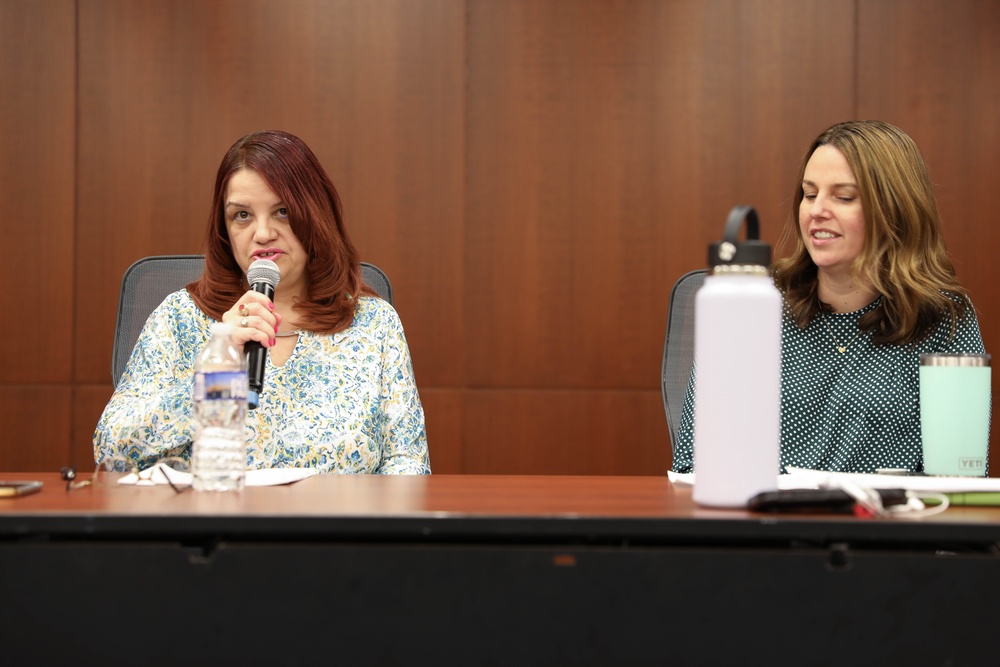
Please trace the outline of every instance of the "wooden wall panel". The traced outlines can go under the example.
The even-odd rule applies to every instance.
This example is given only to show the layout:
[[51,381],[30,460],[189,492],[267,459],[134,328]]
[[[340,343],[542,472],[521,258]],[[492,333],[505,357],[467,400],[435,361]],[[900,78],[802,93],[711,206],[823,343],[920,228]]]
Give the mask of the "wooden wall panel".
[[351,232],[364,258],[385,268],[394,284],[421,383],[458,383],[462,344],[461,300],[458,286],[461,266],[463,9],[461,2],[331,2],[320,0],[289,3],[232,0],[150,3],[133,0],[80,1],[80,70],[79,277],[87,276],[93,288],[79,295],[79,334],[97,345],[91,354],[76,358],[78,381],[107,381],[116,297],[122,272],[135,259],[150,254],[200,251],[216,168],[226,149],[239,137],[256,129],[279,128],[298,134],[315,150],[341,192]]
[[0,235],[5,251],[0,266],[0,309],[4,314],[4,359],[0,371],[0,470],[53,470],[68,462],[69,414],[72,403],[71,368],[76,341],[73,334],[74,235],[75,6],[71,0],[38,3],[27,0],[0,0]]
[[[889,121],[903,128],[920,146],[934,180],[942,214],[946,239],[960,278],[970,292],[976,306],[987,352],[1000,354],[1000,270],[996,261],[996,249],[1000,243],[1000,227],[996,222],[996,193],[1000,175],[1000,46],[1000,3],[974,0],[956,0],[947,3],[930,0],[889,0],[862,3],[859,19],[859,115]],[[991,441],[992,461],[1000,461],[1000,419],[994,418]],[[994,372],[994,393],[1000,383]],[[993,475],[1000,474],[995,463]]]
[[[704,264],[707,244],[720,236],[727,211],[738,202],[760,206],[769,237],[776,236],[803,145],[825,124],[852,111],[852,21],[836,22],[810,40],[799,40],[798,26],[809,20],[821,3],[730,2],[489,2],[470,2],[466,265],[469,385],[493,387],[655,388],[669,291],[676,277]],[[803,61],[820,57],[831,66],[823,78],[805,76]],[[838,4],[849,18],[853,2]]]
[[[468,386],[523,390],[539,413],[556,412],[560,397],[536,389],[635,390],[657,389],[668,296],[674,280],[688,270],[704,266],[708,243],[719,238],[728,209],[742,202],[759,207],[766,237],[774,240],[786,215],[787,200],[804,147],[820,129],[853,113],[853,2],[547,2],[470,2],[466,262]],[[531,459],[539,469],[577,472],[579,463],[556,447]],[[666,437],[648,441],[627,437],[639,461],[657,461],[670,446]],[[466,416],[466,461],[495,461],[476,448],[491,446],[480,430],[471,431]],[[538,442],[555,442],[566,428],[563,419],[531,420]],[[820,9],[844,16],[803,41],[800,33]],[[489,422],[503,422],[508,404],[496,400]],[[664,420],[661,403],[649,417]],[[825,63],[822,77],[812,74],[818,62]]]
[[201,8],[217,7],[217,3],[174,2],[150,3],[118,0],[79,2],[79,65],[80,91],[78,201],[78,278],[91,286],[78,294],[78,335],[90,343],[89,351],[76,357],[75,375],[78,382],[110,384],[110,360],[119,285],[126,267],[145,255],[201,252],[215,169],[226,148],[236,138],[230,128],[218,126],[224,115],[213,102],[215,90],[207,73],[216,69],[205,50],[213,48],[220,36],[211,34]]
[[493,390],[467,391],[463,404],[463,418],[466,440],[476,445],[465,449],[463,472],[477,474],[664,475],[670,466],[669,440],[660,393],[651,391]]
[[424,409],[430,459],[433,472],[443,474],[458,474],[464,472],[462,440],[463,442],[463,400],[466,392],[459,389],[440,389],[423,387],[419,389],[422,404]]
[[0,404],[4,407],[0,421],[3,431],[0,449],[0,471],[51,472],[71,463],[69,444],[71,440],[71,418],[73,407],[73,388],[69,385],[30,384],[26,385],[0,385]]
[[5,253],[0,265],[1,304],[7,324],[4,344],[9,351],[0,367],[0,383],[42,383],[69,382],[73,354],[74,228],[75,8],[72,0],[38,3],[27,0],[0,0],[0,226]]
[[706,245],[719,237],[725,215],[735,203],[755,204],[762,216],[765,238],[774,242],[785,219],[796,168],[807,143],[830,123],[858,116],[883,117],[908,129],[923,147],[938,185],[950,248],[979,308],[988,350],[998,341],[990,198],[998,173],[998,5],[977,0],[385,0],[293,0],[175,0],[161,4],[135,0],[0,0],[0,225],[16,251],[0,267],[0,280],[22,288],[4,296],[14,357],[0,369],[0,392],[18,397],[0,416],[0,428],[23,441],[25,423],[46,422],[42,439],[18,464],[46,469],[69,458],[85,468],[92,428],[108,395],[111,339],[120,277],[141,255],[200,251],[215,168],[229,144],[250,130],[278,127],[299,134],[313,147],[341,191],[349,227],[364,258],[385,268],[393,281],[425,404],[433,465],[438,472],[544,472],[586,474],[661,474],[670,460],[658,379],[669,289],[678,275],[705,264]]

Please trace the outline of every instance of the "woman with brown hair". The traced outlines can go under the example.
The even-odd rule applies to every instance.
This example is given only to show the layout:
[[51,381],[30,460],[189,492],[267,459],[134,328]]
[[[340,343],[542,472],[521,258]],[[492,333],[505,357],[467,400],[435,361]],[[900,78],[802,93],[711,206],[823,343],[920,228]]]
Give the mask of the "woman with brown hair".
[[[257,408],[247,415],[248,468],[313,467],[323,472],[430,473],[423,412],[401,323],[394,309],[363,283],[358,253],[347,235],[337,191],[312,151],[297,137],[278,130],[245,135],[230,148],[219,167],[208,228],[205,272],[200,279],[166,298],[149,318],[119,384],[101,418],[94,437],[95,459],[126,457],[143,469],[162,457],[189,456],[194,427],[192,419],[193,362],[208,339],[212,321],[233,324],[233,341],[239,347],[252,340],[267,348],[266,385]],[[281,277],[272,300],[249,288],[245,276],[251,262],[267,258],[278,266]]]
[[[782,233],[782,246],[791,246],[789,255],[775,263],[772,276],[784,299],[785,317],[782,326],[781,413],[781,465],[833,471],[872,473],[881,468],[923,470],[919,407],[919,355],[926,353],[984,353],[984,348],[973,304],[957,279],[942,238],[940,217],[928,170],[916,143],[900,129],[882,121],[852,121],[831,126],[813,141],[800,167],[791,216]],[[690,473],[693,463],[694,377],[683,408],[673,470]]]

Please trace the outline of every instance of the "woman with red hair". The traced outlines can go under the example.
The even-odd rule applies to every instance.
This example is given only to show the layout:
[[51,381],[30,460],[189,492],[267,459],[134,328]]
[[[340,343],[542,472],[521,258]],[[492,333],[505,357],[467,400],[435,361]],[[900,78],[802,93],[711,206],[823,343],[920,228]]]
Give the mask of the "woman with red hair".
[[[244,136],[229,149],[218,170],[206,242],[205,272],[200,279],[168,297],[150,316],[116,390],[98,424],[94,439],[95,460],[124,456],[142,469],[165,457],[189,457],[194,430],[192,415],[193,364],[209,337],[213,321],[233,325],[233,342],[239,347],[252,340],[267,348],[266,386],[246,420],[247,468],[312,467],[322,472],[430,474],[423,412],[402,327],[395,310],[363,283],[359,255],[346,232],[337,191],[313,152],[297,137],[281,131],[263,131]],[[251,263],[264,258],[277,264],[281,277],[272,300],[249,288],[245,277]]]

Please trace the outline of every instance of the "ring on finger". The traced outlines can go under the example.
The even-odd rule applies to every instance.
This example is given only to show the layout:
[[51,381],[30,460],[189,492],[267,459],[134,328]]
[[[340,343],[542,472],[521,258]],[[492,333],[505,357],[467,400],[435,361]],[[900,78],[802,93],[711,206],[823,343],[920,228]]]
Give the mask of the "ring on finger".
[[[245,305],[241,304],[240,304],[238,313],[244,318],[248,317],[250,313],[248,309]],[[247,325],[242,325],[245,326]]]
[[239,322],[239,326],[245,328],[248,326],[248,319],[247,317],[243,317]]

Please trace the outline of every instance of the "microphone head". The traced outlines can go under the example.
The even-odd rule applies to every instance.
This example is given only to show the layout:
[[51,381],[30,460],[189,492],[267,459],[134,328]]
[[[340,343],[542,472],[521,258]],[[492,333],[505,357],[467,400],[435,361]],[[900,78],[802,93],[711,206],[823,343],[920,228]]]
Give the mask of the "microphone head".
[[280,280],[280,271],[277,265],[272,261],[264,259],[254,260],[247,272],[248,285],[252,285],[259,283],[264,283],[269,284],[272,288],[276,288]]

